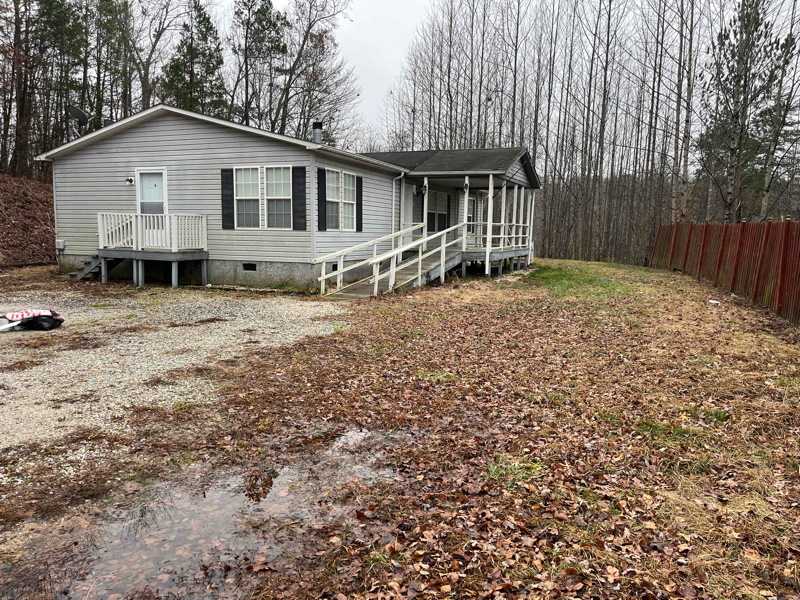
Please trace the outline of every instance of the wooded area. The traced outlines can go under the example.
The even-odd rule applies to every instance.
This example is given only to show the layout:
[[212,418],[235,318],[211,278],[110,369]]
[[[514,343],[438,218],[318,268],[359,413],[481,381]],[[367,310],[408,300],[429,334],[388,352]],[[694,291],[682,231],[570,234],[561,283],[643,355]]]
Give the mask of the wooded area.
[[707,220],[800,216],[800,191],[796,183],[798,81],[795,27],[796,0],[694,0],[627,2],[616,0],[561,0],[553,2],[526,0],[437,0],[421,23],[403,73],[388,98],[385,116],[386,143],[393,149],[410,149],[523,145],[535,150],[535,162],[544,186],[537,196],[537,237],[540,256],[646,264],[658,224],[690,219]]
[[0,109],[0,170],[23,176],[47,175],[32,160],[37,154],[68,141],[71,134],[65,106],[74,105],[90,115],[90,123],[80,134],[98,129],[105,120],[116,121],[160,102],[297,137],[310,138],[312,120],[325,120],[329,144],[347,144],[356,122],[354,108],[360,92],[352,70],[339,55],[335,37],[336,22],[348,7],[350,0],[292,0],[285,11],[277,11],[269,0],[236,0],[218,25],[203,0],[2,0],[0,39]]
[[[48,178],[47,169],[33,163],[35,155],[69,140],[71,133],[64,107],[72,103],[91,115],[87,132],[160,102],[299,137],[310,138],[312,121],[324,120],[327,143],[359,151],[529,146],[544,186],[537,201],[536,236],[539,256],[646,263],[659,224],[686,220],[763,219],[785,215],[800,218],[800,190],[797,185],[798,56],[795,32],[797,0],[647,0],[637,4],[615,0],[435,0],[420,21],[402,73],[387,97],[382,124],[365,126],[357,114],[359,88],[355,74],[337,49],[336,26],[350,8],[348,0],[292,0],[280,11],[268,0],[239,0],[215,13],[204,0],[2,0],[0,39],[0,170],[17,175]],[[403,8],[387,6],[386,27],[391,27],[391,11]]]

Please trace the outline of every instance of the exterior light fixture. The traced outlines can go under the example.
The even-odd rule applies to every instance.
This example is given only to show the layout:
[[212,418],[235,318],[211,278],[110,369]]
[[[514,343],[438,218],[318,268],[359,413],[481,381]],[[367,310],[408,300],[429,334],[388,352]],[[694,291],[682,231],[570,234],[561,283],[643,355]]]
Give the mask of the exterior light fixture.
[[428,190],[428,186],[427,185],[423,185],[420,190],[422,195],[427,194]]

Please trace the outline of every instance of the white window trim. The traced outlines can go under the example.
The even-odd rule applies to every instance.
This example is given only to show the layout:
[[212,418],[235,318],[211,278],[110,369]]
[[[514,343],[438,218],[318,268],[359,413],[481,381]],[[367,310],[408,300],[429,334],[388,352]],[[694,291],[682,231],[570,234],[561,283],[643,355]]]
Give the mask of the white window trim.
[[[283,165],[265,165],[264,167],[264,226],[266,230],[281,231],[289,231],[293,230],[293,190],[292,165]],[[268,199],[287,199],[283,197],[276,197],[272,198],[268,196],[268,188],[266,171],[269,169],[279,169],[281,168],[288,168],[290,175],[289,181],[290,185],[290,191],[288,199],[290,204],[290,226],[285,228],[273,227],[269,227],[268,218]]]
[[163,178],[163,192],[164,214],[169,214],[168,207],[168,185],[167,168],[164,167],[135,168],[136,205],[136,213],[141,214],[141,193],[140,174],[156,173],[161,173]]
[[[263,218],[262,201],[262,178],[261,167],[257,165],[242,165],[233,167],[234,205],[234,220],[235,230],[253,231],[262,229]],[[240,227],[238,224],[238,199],[236,195],[236,170],[255,169],[258,171],[258,192],[259,220],[259,225],[256,227]],[[247,200],[251,200],[254,198],[241,198]]]
[[[357,181],[358,177],[355,173],[343,171],[340,179],[341,185],[340,200],[340,223],[341,231],[350,232],[357,232],[357,193],[358,183]],[[345,175],[349,175],[353,177],[354,189],[353,187],[354,197],[352,203],[344,201],[344,179]],[[346,229],[342,227],[343,223],[343,208],[344,204],[352,204],[353,208],[353,229]]]
[[[328,231],[357,232],[357,174],[343,170],[326,168],[326,202],[335,202],[338,204],[339,218],[339,229],[334,229],[326,228]],[[339,199],[335,201],[327,199],[327,174],[332,172],[339,173]],[[344,178],[345,174],[354,177],[355,189],[354,187],[355,197],[353,203],[344,201]],[[353,213],[353,228],[344,229],[343,224],[343,208],[344,204],[352,204],[354,208]]]

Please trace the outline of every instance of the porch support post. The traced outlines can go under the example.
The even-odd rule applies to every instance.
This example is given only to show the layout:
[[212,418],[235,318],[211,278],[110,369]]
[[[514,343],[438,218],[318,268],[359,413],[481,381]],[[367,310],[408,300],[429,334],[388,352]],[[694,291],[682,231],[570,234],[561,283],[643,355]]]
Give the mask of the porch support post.
[[506,236],[507,230],[506,226],[507,218],[506,192],[507,184],[504,180],[501,191],[500,232],[500,243],[499,245],[502,249],[506,244]]
[[[400,190],[399,221],[399,229],[400,231],[404,229],[408,226],[404,221],[405,201],[405,179],[404,176],[400,179]],[[397,238],[392,238],[392,249],[395,250],[395,241]],[[394,207],[393,210],[393,220],[392,231],[394,234]],[[399,241],[399,245],[402,246],[403,242],[402,236],[400,236]]]
[[171,261],[171,284],[173,289],[178,288],[178,261]]
[[[513,228],[512,230],[513,238],[512,246],[517,247],[520,245],[518,235],[518,225],[521,221],[517,215],[522,213],[523,202],[524,198],[518,200],[519,192],[519,185],[515,184],[514,188],[513,209]],[[518,206],[520,210],[518,214]]]
[[208,260],[206,259],[201,261],[201,279],[203,287],[208,285]]
[[535,210],[536,189],[530,191],[530,195],[527,224],[528,222],[528,237],[527,241],[528,245],[528,263],[529,265],[533,258],[534,238],[533,233]]
[[101,283],[106,284],[108,283],[108,258],[101,258]]
[[141,260],[135,261],[138,263],[137,268],[137,282],[136,284],[138,288],[142,288],[145,284],[144,267],[144,261],[140,259]]
[[[424,189],[423,208],[423,237],[427,237],[428,215],[428,201],[429,195],[428,182],[428,178],[425,176],[423,185]],[[427,250],[427,241],[423,245],[423,250]]]
[[[467,234],[469,191],[469,176],[465,176],[464,187],[463,216],[464,227],[462,233],[462,252],[466,251],[467,245]],[[462,268],[462,277],[465,271],[465,262]]]
[[491,173],[489,176],[489,188],[487,204],[486,227],[486,244],[485,267],[485,276],[491,276],[491,249],[492,245],[493,215],[494,180],[494,177]]
[[138,262],[140,262],[136,259],[133,259],[132,264],[133,270],[132,268],[133,273],[132,275],[133,281],[133,285],[138,288],[138,273],[139,275]]

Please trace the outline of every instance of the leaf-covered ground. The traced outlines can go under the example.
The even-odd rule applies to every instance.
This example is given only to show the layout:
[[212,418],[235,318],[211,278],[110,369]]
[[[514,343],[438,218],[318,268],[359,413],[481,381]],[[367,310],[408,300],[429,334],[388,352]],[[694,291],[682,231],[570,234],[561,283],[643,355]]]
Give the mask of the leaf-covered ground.
[[[327,491],[349,518],[338,528],[308,528],[298,538],[309,551],[249,569],[263,598],[330,597],[683,598],[800,598],[800,378],[796,329],[768,312],[745,305],[687,277],[635,268],[542,260],[529,271],[493,280],[473,279],[356,305],[347,328],[331,336],[308,339],[288,348],[252,351],[238,360],[181,376],[208,376],[219,384],[220,404],[164,414],[139,410],[127,417],[142,435],[108,441],[101,434],[81,444],[128,446],[136,450],[104,464],[118,474],[157,474],[209,456],[224,464],[284,463],[290,456],[307,457],[326,440],[309,432],[366,429],[384,443],[374,451],[379,468],[394,475],[376,482],[351,481]],[[78,476],[57,502],[58,485],[41,469],[7,507],[6,518],[23,506],[35,517],[57,514],[90,497]]]

